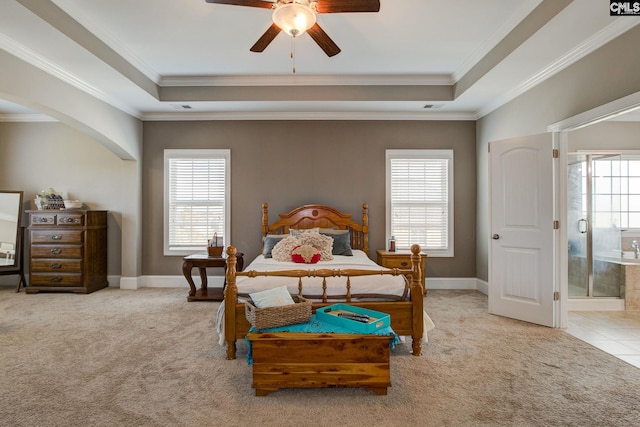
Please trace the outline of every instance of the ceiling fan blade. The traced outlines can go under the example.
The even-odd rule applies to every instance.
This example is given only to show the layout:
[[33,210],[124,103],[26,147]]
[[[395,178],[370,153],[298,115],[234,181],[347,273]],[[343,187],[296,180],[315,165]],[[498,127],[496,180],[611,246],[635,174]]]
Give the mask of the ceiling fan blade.
[[307,30],[307,32],[311,37],[329,57],[335,56],[342,51],[317,23]]
[[274,3],[269,1],[255,0],[205,0],[207,3],[220,4],[242,6],[273,9]]
[[318,0],[316,7],[317,13],[337,13],[360,12],[379,12],[380,8],[380,0]]
[[250,51],[255,52],[263,52],[266,48],[275,38],[281,31],[279,27],[274,24],[272,24],[267,30],[250,49]]

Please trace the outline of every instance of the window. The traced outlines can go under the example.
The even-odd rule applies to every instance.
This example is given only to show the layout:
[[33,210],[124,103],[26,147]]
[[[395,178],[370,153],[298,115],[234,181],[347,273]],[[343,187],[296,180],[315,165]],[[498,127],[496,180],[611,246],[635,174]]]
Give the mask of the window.
[[230,150],[165,150],[164,157],[165,188],[164,219],[164,255],[184,255],[205,249],[209,240],[215,235],[222,237],[225,244],[229,241],[229,226]]
[[452,257],[454,253],[453,242],[453,150],[386,150],[386,191],[387,209],[386,222],[387,238],[395,236],[397,249],[410,249],[412,244],[419,244],[424,252],[431,256]]
[[[600,159],[593,159],[593,226],[607,228],[614,226],[624,229],[632,228],[636,229],[640,228],[640,159],[636,156],[624,155],[622,156],[606,156]],[[583,167],[583,200],[586,200],[586,188],[587,170]]]

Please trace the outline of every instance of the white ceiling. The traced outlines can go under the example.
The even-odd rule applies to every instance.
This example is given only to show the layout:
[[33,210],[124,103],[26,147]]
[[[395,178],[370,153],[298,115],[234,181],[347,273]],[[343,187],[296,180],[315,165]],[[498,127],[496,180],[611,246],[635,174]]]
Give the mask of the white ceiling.
[[[269,119],[300,118],[477,119],[529,89],[640,22],[633,19],[611,17],[602,0],[573,0],[565,9],[558,6],[568,0],[382,0],[379,13],[318,14],[318,23],[343,51],[330,59],[306,33],[295,40],[295,75],[292,71],[291,39],[281,32],[262,54],[248,50],[271,24],[271,11],[266,9],[206,3],[202,0],[2,0],[0,24],[0,48],[48,72],[130,114],[144,120],[240,118]],[[27,116],[35,112],[19,106],[21,100],[1,95],[17,104],[0,100],[0,116]],[[527,34],[532,25],[541,27]]]

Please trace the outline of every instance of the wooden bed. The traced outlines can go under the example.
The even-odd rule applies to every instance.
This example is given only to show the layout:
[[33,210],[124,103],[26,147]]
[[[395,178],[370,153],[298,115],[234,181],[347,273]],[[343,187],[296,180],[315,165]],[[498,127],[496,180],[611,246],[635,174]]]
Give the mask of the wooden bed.
[[[299,279],[299,293],[302,294],[302,280],[306,277],[345,277],[345,295],[341,300],[355,305],[390,314],[392,328],[399,336],[412,336],[413,355],[417,356],[421,355],[421,342],[424,332],[423,292],[421,284],[420,249],[419,245],[412,245],[411,270],[387,269],[382,267],[378,270],[345,269],[341,270],[321,269],[312,270],[302,269],[261,272],[248,270],[240,272],[236,270],[236,249],[233,245],[227,248],[227,263],[224,305],[224,337],[227,347],[227,359],[236,359],[236,340],[244,338],[251,327],[245,317],[245,306],[238,299],[237,277],[244,276],[252,277],[267,276],[294,277]],[[351,248],[361,250],[368,254],[368,204],[362,204],[362,222],[358,223],[351,219],[352,214],[345,214],[334,208],[324,205],[307,205],[297,208],[286,214],[279,214],[279,219],[272,224],[268,223],[268,203],[262,205],[262,235],[289,233],[289,229],[307,229],[317,227],[350,230]],[[407,276],[408,297],[403,300],[375,301],[354,301],[350,293],[349,282],[351,277],[368,276],[374,275]],[[325,289],[320,301],[313,303],[315,309],[338,301],[330,302]]]

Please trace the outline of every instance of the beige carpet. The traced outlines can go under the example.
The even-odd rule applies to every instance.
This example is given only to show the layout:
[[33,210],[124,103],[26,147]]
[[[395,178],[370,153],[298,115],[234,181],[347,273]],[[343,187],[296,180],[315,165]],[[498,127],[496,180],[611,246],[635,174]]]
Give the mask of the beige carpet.
[[245,362],[246,345],[239,344],[239,359],[227,362],[224,350],[217,345],[214,320],[217,303],[186,301],[187,289],[102,290],[89,295],[59,294],[28,295],[0,287],[0,425],[5,426],[362,426],[640,426],[640,370],[560,331],[488,315],[486,296],[474,291],[431,291],[425,304],[436,325],[422,357],[411,357],[409,344],[398,346],[391,359],[392,385],[387,396],[377,396],[361,389],[327,389],[281,390],[264,397],[255,397],[251,385],[251,368]]

